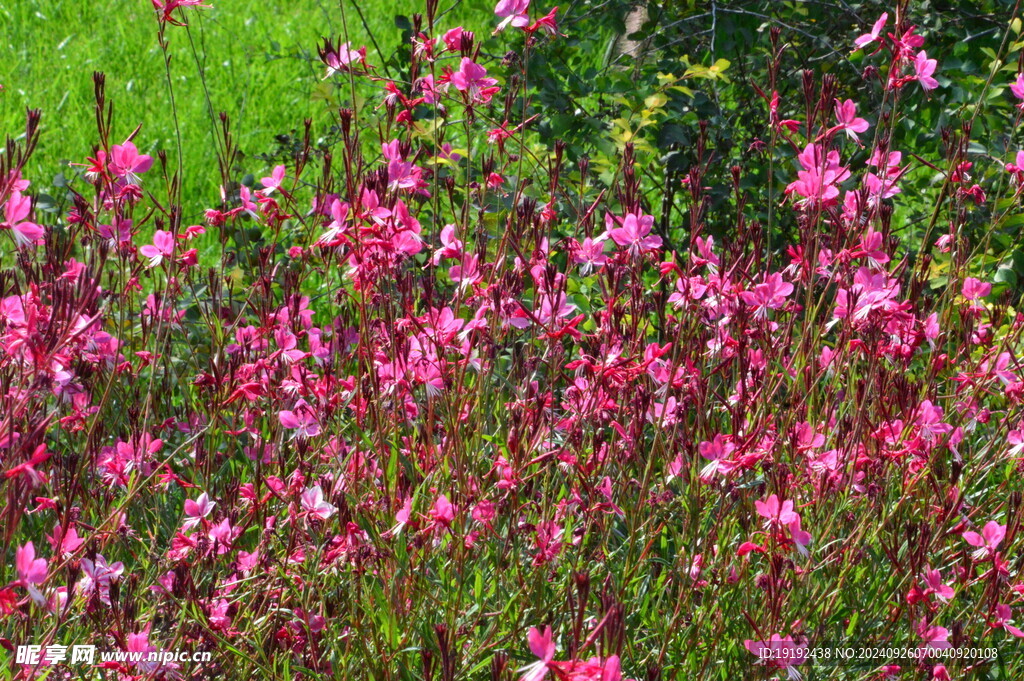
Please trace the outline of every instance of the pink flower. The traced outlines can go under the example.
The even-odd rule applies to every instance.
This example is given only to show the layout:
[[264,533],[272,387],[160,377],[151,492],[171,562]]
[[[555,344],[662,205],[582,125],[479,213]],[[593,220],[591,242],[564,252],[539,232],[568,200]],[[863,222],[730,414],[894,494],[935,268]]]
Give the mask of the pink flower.
[[654,217],[649,215],[639,215],[628,213],[622,217],[613,216],[609,213],[605,216],[606,230],[606,236],[611,238],[618,246],[626,248],[630,255],[635,255],[658,249],[662,244],[662,240],[659,236],[650,234],[654,221]]
[[84,574],[77,586],[79,592],[85,595],[89,595],[96,591],[101,602],[110,606],[110,583],[121,578],[125,568],[120,561],[109,565],[106,560],[101,554],[97,554],[94,561],[83,557],[80,564]]
[[916,417],[913,423],[918,426],[921,437],[928,441],[933,440],[938,436],[943,435],[952,431],[952,426],[943,422],[943,411],[941,407],[932,403],[931,400],[923,400],[916,411]]
[[986,297],[991,293],[992,287],[991,283],[984,282],[972,277],[967,277],[964,281],[962,288],[962,294],[967,300],[972,301]]
[[543,30],[553,37],[560,35],[557,31],[557,26],[556,15],[559,7],[554,7],[548,14],[542,17],[525,29],[528,33],[532,34],[539,30]]
[[211,513],[217,502],[210,501],[208,493],[204,492],[195,500],[185,500],[184,509],[187,518],[182,526],[187,529],[198,524],[207,516]]
[[716,472],[726,476],[735,469],[736,464],[728,459],[736,449],[731,441],[721,434],[716,434],[712,441],[701,442],[698,448],[700,455],[710,462],[700,471],[700,479],[705,482],[709,482]]
[[752,291],[744,291],[739,294],[743,302],[755,309],[755,318],[766,319],[769,309],[778,309],[784,305],[788,296],[793,292],[794,288],[793,284],[784,281],[780,273],[775,273],[767,275],[763,283],[755,285]]
[[24,196],[18,191],[12,191],[4,208],[4,222],[0,227],[12,230],[17,246],[22,247],[31,246],[37,244],[45,233],[42,227],[30,221],[25,221],[31,211],[32,201],[30,197]]
[[241,528],[232,526],[228,517],[226,517],[219,523],[213,525],[207,535],[208,538],[216,544],[216,555],[222,555],[231,551],[234,540],[241,534]]
[[494,13],[499,17],[504,18],[495,31],[495,33],[502,31],[509,25],[518,28],[525,28],[529,23],[529,17],[527,13],[529,6],[531,0],[499,0],[495,8]]
[[286,168],[284,165],[277,165],[273,170],[270,176],[261,178],[260,181],[263,187],[263,191],[264,195],[268,195],[276,189],[280,189],[285,178]]
[[74,525],[69,526],[65,532],[62,527],[59,523],[54,526],[53,534],[46,537],[55,554],[62,557],[66,557],[74,552],[84,544],[84,540],[80,538]]
[[444,33],[442,39],[448,51],[455,52],[460,51],[463,38],[463,36],[466,32],[460,25]]
[[835,102],[835,111],[839,129],[844,131],[859,144],[860,142],[858,134],[866,131],[869,126],[868,122],[864,119],[856,116],[856,105],[850,98],[841,103],[838,99]]
[[547,676],[548,664],[553,661],[555,652],[555,645],[553,641],[551,627],[547,626],[542,632],[535,627],[531,627],[528,637],[529,646],[533,654],[537,657],[538,661],[521,670],[525,672],[520,681],[539,681]]
[[926,52],[922,50],[914,58],[913,64],[915,71],[915,77],[926,92],[934,89],[938,87],[938,82],[933,76],[937,66],[937,60],[933,59],[928,59]]
[[320,55],[322,61],[328,67],[325,77],[326,79],[336,73],[349,70],[353,64],[358,63],[365,67],[366,65],[366,46],[354,50],[350,48],[350,43],[346,43],[339,45],[335,50],[329,41],[325,48],[321,50]]
[[787,500],[780,503],[778,496],[773,494],[765,501],[755,501],[755,507],[759,515],[766,519],[765,526],[782,525],[787,525],[799,520],[799,515],[793,511],[794,505],[792,500]]
[[109,169],[114,175],[124,178],[133,184],[138,184],[139,180],[137,174],[147,172],[151,167],[153,162],[151,156],[139,154],[135,145],[127,140],[123,145],[114,145],[111,150]]
[[47,579],[48,561],[42,558],[35,558],[35,548],[31,541],[16,550],[15,557],[15,565],[19,584],[27,589],[33,600],[38,604],[43,605],[46,600],[36,586],[43,583]]
[[888,16],[888,12],[884,12],[874,24],[870,33],[864,34],[855,39],[854,44],[857,49],[861,49],[868,45],[880,40],[881,32],[887,22]]
[[925,594],[933,593],[943,601],[947,601],[955,595],[953,588],[944,583],[940,571],[936,569],[927,568],[921,576],[927,586],[925,590]]
[[590,273],[595,268],[599,268],[607,262],[608,258],[604,253],[604,246],[606,239],[603,235],[593,239],[587,236],[582,243],[572,241],[573,262],[580,265],[580,272],[585,275]]
[[1018,74],[1016,80],[1010,84],[1010,89],[1013,95],[1018,99],[1022,100],[1022,105],[1024,105],[1024,72]]
[[470,103],[488,103],[493,95],[498,92],[500,88],[496,87],[497,79],[487,77],[487,70],[464,56],[461,61],[459,70],[453,73],[451,77],[451,83],[459,90],[467,93]]
[[1010,605],[1004,604],[998,604],[996,607],[996,619],[993,623],[993,626],[1000,627],[1012,635],[1019,638],[1024,638],[1024,631],[1013,625],[1012,613]]
[[1024,151],[1017,151],[1013,162],[1006,163],[1005,167],[1006,171],[1016,175],[1018,180],[1024,179]]
[[808,556],[809,552],[806,547],[810,545],[812,538],[811,534],[801,529],[801,518],[796,514],[796,518],[787,524],[787,528],[794,544],[801,555]]
[[820,202],[826,205],[834,204],[839,195],[839,189],[836,185],[846,180],[850,175],[849,170],[841,165],[838,152],[834,150],[824,153],[820,146],[810,142],[796,158],[804,169],[798,172],[798,179],[788,185],[786,189],[786,194],[795,193],[804,198],[798,204],[814,205]]
[[304,402],[300,401],[296,406],[294,410],[287,410],[279,412],[279,421],[284,427],[295,431],[291,437],[314,437],[320,433],[320,427],[315,414],[311,408]]
[[337,508],[325,501],[321,487],[316,485],[306,489],[302,494],[300,498],[301,508],[309,515],[324,520],[330,518],[337,510]]
[[165,257],[169,258],[173,255],[174,247],[174,237],[170,232],[162,230],[157,230],[154,234],[154,244],[142,246],[139,250],[142,255],[149,259],[148,267],[151,268],[158,266]]
[[436,527],[449,527],[455,518],[455,509],[447,497],[442,494],[438,498],[429,513],[432,525]]
[[980,535],[973,531],[965,531],[962,535],[964,540],[970,545],[978,549],[974,554],[976,559],[980,559],[997,554],[996,550],[1006,534],[1006,527],[993,520],[985,524]]
[[802,677],[796,668],[806,660],[806,646],[798,646],[792,637],[788,636],[784,637],[778,634],[772,634],[767,641],[760,641],[746,640],[744,644],[747,650],[759,658],[758,664],[767,664],[771,667],[786,670],[789,678],[795,680]]
[[436,250],[431,261],[434,266],[438,265],[443,258],[458,258],[462,254],[463,248],[463,242],[455,237],[455,224],[447,224],[442,229],[440,236],[442,247]]

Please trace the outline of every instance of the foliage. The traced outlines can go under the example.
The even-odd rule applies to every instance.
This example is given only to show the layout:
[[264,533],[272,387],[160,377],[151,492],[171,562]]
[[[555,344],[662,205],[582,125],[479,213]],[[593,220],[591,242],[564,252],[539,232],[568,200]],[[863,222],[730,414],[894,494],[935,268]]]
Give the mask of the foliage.
[[[231,86],[198,66],[200,108],[161,109],[175,144],[149,136],[148,111],[122,105],[101,72],[91,80],[93,130],[50,141],[76,160],[49,187],[32,160],[47,139],[37,110],[0,160],[0,495],[0,644],[84,645],[119,651],[212,651],[209,662],[108,661],[96,669],[12,659],[8,675],[26,678],[98,674],[106,678],[585,679],[1015,679],[1024,671],[1017,652],[1024,445],[1020,234],[1024,165],[1018,129],[1024,105],[1020,6],[991,1],[969,11],[905,3],[681,3],[652,6],[640,28],[629,5],[575,3],[562,11],[506,0],[463,21],[431,0],[417,14],[399,16],[388,43],[351,2],[330,11],[340,30],[305,49],[317,70],[297,87],[322,109],[254,154],[248,122],[214,108]],[[155,74],[145,86],[179,103],[191,97],[175,77],[203,23],[235,11],[226,3],[154,2]],[[844,649],[888,652],[836,660]]]

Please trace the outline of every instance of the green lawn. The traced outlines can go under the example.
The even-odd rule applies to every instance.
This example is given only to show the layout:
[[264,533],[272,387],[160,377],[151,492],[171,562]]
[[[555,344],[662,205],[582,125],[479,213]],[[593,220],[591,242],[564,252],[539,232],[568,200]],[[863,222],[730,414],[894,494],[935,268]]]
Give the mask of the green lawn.
[[[142,124],[136,143],[147,154],[164,148],[173,160],[177,144],[162,54],[158,45],[156,15],[149,0],[110,0],[104,3],[63,0],[0,0],[0,119],[3,135],[22,135],[26,107],[43,109],[43,136],[27,172],[37,191],[43,191],[66,161],[82,161],[96,141],[92,72],[106,72],[108,99],[114,102],[116,135],[123,137]],[[186,204],[191,211],[217,202],[219,181],[212,141],[211,121],[196,60],[203,65],[213,109],[229,113],[237,144],[247,156],[272,152],[276,148],[275,136],[301,127],[302,119],[311,116],[320,135],[331,125],[334,105],[324,97],[323,68],[316,56],[317,41],[323,36],[343,34],[342,12],[337,3],[318,0],[209,0],[210,8],[200,12],[190,11],[190,30],[170,26],[171,73],[184,150]],[[370,64],[381,64],[399,44],[400,31],[395,28],[395,16],[424,10],[422,0],[372,1],[359,3],[366,27],[351,2],[345,5],[349,37],[355,45],[367,44]],[[471,5],[457,1],[440,25],[446,28],[491,8],[476,0]],[[247,171],[258,172],[268,164],[257,160],[245,164]],[[373,34],[383,54],[378,54],[369,34]]]

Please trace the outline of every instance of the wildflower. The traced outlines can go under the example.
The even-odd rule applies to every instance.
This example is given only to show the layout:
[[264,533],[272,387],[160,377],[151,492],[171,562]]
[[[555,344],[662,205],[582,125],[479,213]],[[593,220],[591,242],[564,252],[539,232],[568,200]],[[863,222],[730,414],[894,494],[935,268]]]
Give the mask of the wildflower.
[[997,555],[997,548],[1005,536],[1006,532],[1006,527],[993,520],[985,524],[980,534],[973,531],[965,531],[962,535],[963,539],[970,545],[977,548],[974,554],[975,559],[979,560],[991,557]]
[[499,0],[494,10],[495,14],[503,19],[493,33],[501,32],[510,25],[516,28],[525,28],[529,23],[529,17],[527,13],[530,4],[530,0]]
[[31,598],[39,605],[45,604],[46,600],[37,587],[47,579],[48,561],[42,558],[36,558],[34,544],[30,541],[23,546],[17,549],[15,553],[15,567],[18,578],[17,583],[28,591]]
[[550,10],[548,14],[540,18],[524,30],[528,33],[532,34],[540,30],[544,31],[553,37],[563,35],[558,33],[557,28],[556,15],[559,7],[555,7]]
[[983,282],[973,277],[967,277],[964,281],[961,293],[968,301],[977,301],[988,296],[991,292],[992,288],[992,283]]
[[996,618],[992,625],[994,627],[998,627],[1002,628],[1007,632],[1016,637],[1020,638],[1024,638],[1024,632],[1013,624],[1011,607],[1006,604],[997,604],[995,609],[996,613]]
[[109,565],[103,555],[97,554],[93,560],[84,557],[81,561],[81,568],[84,574],[77,586],[78,591],[84,595],[97,594],[100,601],[107,605],[111,605],[110,596],[110,587],[112,582],[119,580],[124,571],[124,566],[120,561]]
[[791,636],[783,637],[779,634],[772,634],[767,641],[744,640],[744,644],[748,651],[758,657],[758,664],[765,664],[778,669],[786,671],[789,678],[794,681],[798,680],[802,677],[796,667],[806,662],[807,647],[798,645]]
[[295,431],[291,438],[301,437],[305,438],[314,437],[320,433],[320,426],[313,410],[304,402],[300,401],[293,410],[286,410],[279,412],[279,420],[282,426]]
[[767,318],[768,310],[781,308],[785,303],[787,298],[794,290],[793,284],[784,281],[780,273],[774,273],[766,276],[764,282],[754,286],[753,290],[740,292],[740,297],[746,304],[754,308],[754,314],[755,318],[763,319]]
[[208,493],[204,492],[195,500],[185,500],[184,509],[187,518],[183,524],[183,528],[187,529],[198,524],[207,516],[211,513],[217,502],[210,501]]
[[856,49],[861,49],[873,43],[881,40],[881,33],[886,24],[888,17],[888,12],[883,12],[879,18],[873,25],[870,32],[862,35],[855,39],[854,44]]
[[915,78],[926,92],[934,89],[938,87],[938,82],[933,76],[937,66],[937,60],[933,59],[928,59],[926,52],[922,50],[914,57],[913,64],[915,72]]
[[148,171],[151,167],[153,162],[150,156],[139,153],[135,145],[131,141],[127,141],[122,145],[114,145],[111,150],[108,168],[115,176],[123,178],[134,185],[139,183],[138,174]]
[[268,195],[274,191],[280,189],[285,178],[286,168],[284,165],[276,165],[270,176],[261,178],[260,182],[263,187],[263,191],[264,195]]
[[850,98],[841,103],[837,98],[835,101],[835,112],[838,123],[837,127],[839,131],[843,131],[860,145],[858,134],[866,131],[869,126],[868,122],[864,119],[856,116],[856,105]]
[[773,494],[765,501],[755,501],[755,507],[759,515],[766,519],[765,525],[768,527],[782,525],[787,525],[800,517],[793,511],[794,505],[792,500],[780,501],[777,495]]
[[580,265],[580,273],[584,275],[588,274],[595,268],[599,268],[608,262],[608,258],[604,253],[604,245],[606,238],[605,234],[595,238],[586,237],[582,243],[573,240],[571,243],[571,249],[573,262]]
[[54,526],[53,534],[46,537],[52,548],[56,556],[67,557],[73,553],[84,544],[84,539],[80,538],[75,527],[71,525],[65,531],[59,523]]
[[661,248],[662,243],[661,237],[650,234],[654,223],[654,217],[649,215],[637,215],[633,213],[628,213],[622,218],[606,213],[605,219],[606,229],[605,236],[612,239],[618,246],[626,248],[628,253],[633,256]]
[[1016,80],[1010,84],[1010,90],[1015,97],[1021,101],[1018,105],[1018,107],[1024,107],[1024,72],[1018,74]]
[[700,479],[705,482],[710,481],[716,472],[725,475],[733,471],[737,465],[728,459],[736,449],[731,441],[721,434],[716,434],[711,441],[701,442],[698,447],[700,455],[710,462],[700,471]]
[[152,245],[147,245],[143,246],[139,249],[140,253],[148,259],[148,267],[152,268],[160,265],[164,258],[170,258],[173,254],[175,244],[173,235],[169,232],[164,230],[157,230],[154,234],[154,240]]
[[308,515],[322,520],[326,520],[332,516],[337,510],[337,508],[324,500],[323,492],[319,484],[306,489],[300,497],[301,507]]
[[493,95],[499,91],[496,79],[487,77],[487,70],[464,56],[461,61],[459,70],[453,73],[451,77],[451,83],[460,91],[465,92],[471,104],[479,103],[484,104],[489,103]]
[[328,39],[323,47],[319,49],[321,61],[328,67],[324,79],[328,78],[337,73],[350,70],[354,64],[361,64],[365,69],[366,65],[366,46],[353,50],[348,42],[341,44],[335,49],[332,43]]
[[0,224],[0,228],[12,230],[15,241],[18,247],[26,247],[36,245],[44,235],[44,228],[26,219],[31,211],[32,201],[30,197],[24,196],[18,191],[12,191],[4,207],[4,222]]

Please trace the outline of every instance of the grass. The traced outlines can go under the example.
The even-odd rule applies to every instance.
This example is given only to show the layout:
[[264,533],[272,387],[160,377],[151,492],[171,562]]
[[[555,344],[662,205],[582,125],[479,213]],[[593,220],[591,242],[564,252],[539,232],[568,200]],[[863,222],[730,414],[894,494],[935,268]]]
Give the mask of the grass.
[[[165,150],[173,160],[177,145],[163,57],[158,45],[156,16],[148,0],[112,0],[108,2],[72,2],[68,0],[3,0],[0,4],[0,85],[0,133],[17,138],[23,132],[25,108],[43,110],[43,136],[27,172],[44,192],[43,178],[50,178],[69,161],[82,162],[96,139],[92,71],[106,72],[108,98],[114,102],[115,131],[125,138],[141,123],[142,129],[135,140],[143,154]],[[219,180],[212,141],[211,118],[198,65],[206,71],[205,83],[213,110],[229,114],[238,145],[247,157],[274,152],[276,136],[300,129],[304,118],[312,118],[316,134],[323,134],[333,122],[335,105],[321,79],[324,71],[315,54],[319,38],[343,33],[339,4],[320,0],[275,0],[244,2],[222,0],[195,14],[189,31],[169,31],[172,82],[183,146],[186,206],[197,212],[217,201]],[[401,33],[395,30],[395,17],[423,10],[420,0],[359,2],[365,24],[350,2],[347,6],[350,41],[367,46],[369,63],[380,64],[399,46]],[[453,25],[480,11],[482,4],[456,2],[444,19]],[[261,160],[243,164],[246,172],[259,172],[269,165]]]

